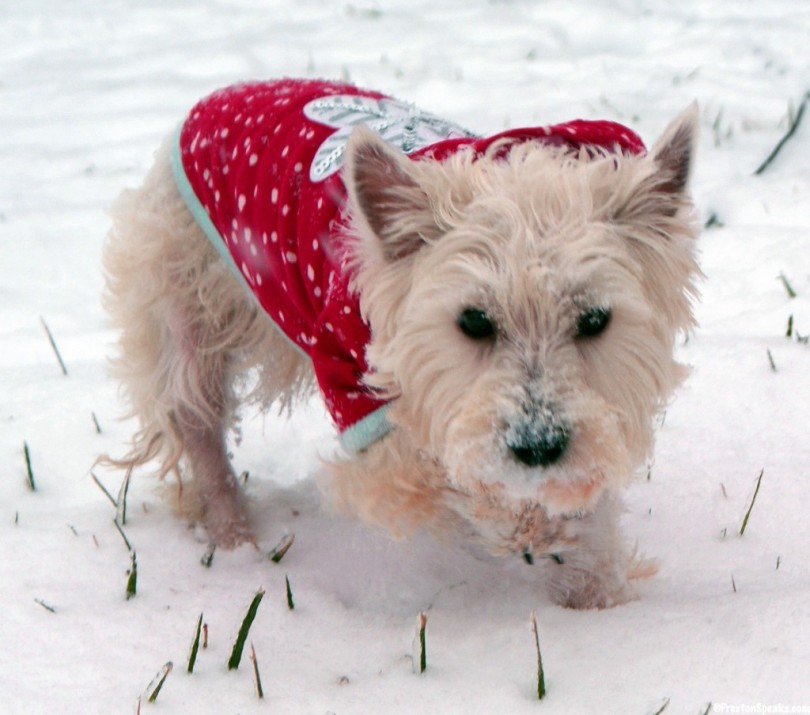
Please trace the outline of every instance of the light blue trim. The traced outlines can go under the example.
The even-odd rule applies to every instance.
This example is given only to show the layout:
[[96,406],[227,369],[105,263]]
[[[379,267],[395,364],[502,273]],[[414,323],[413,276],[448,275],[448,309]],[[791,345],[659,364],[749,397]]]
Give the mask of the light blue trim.
[[386,404],[372,412],[356,423],[339,434],[340,445],[350,454],[355,454],[364,450],[390,432],[394,428],[386,417],[391,405]]
[[254,293],[235,263],[225,244],[225,240],[216,227],[194,191],[183,168],[180,145],[180,135],[183,127],[182,123],[176,131],[175,138],[171,148],[171,166],[176,185],[180,194],[193,218],[215,247],[220,255],[249,294],[255,298]]

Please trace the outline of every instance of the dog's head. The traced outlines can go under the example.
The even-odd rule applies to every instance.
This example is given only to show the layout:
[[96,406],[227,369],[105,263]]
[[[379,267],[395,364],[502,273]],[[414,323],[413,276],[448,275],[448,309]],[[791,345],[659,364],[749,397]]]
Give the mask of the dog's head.
[[691,303],[699,270],[695,260],[696,227],[686,190],[695,143],[698,110],[694,106],[675,119],[649,153],[637,157],[584,148],[578,151],[528,142],[477,157],[463,151],[442,162],[407,159],[369,130],[357,129],[349,143],[344,177],[349,195],[354,283],[371,330],[368,384],[395,399],[389,418],[429,457],[445,468],[450,487],[471,497],[484,512],[489,504],[513,505],[515,514],[540,504],[549,515],[565,515],[592,508],[605,490],[622,486],[652,449],[652,419],[685,373],[672,356],[677,334],[693,325]]

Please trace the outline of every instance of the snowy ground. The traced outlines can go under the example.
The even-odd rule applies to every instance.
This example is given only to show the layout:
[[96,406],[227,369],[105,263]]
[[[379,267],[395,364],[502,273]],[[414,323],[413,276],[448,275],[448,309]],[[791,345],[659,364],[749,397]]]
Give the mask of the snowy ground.
[[[810,122],[808,118],[762,177],[751,173],[786,131],[790,111],[810,88],[810,2],[620,0],[554,3],[513,0],[382,1],[184,0],[7,0],[0,9],[0,558],[0,713],[133,713],[137,699],[166,660],[176,664],[155,705],[143,703],[142,712],[191,713],[653,713],[667,702],[670,713],[730,712],[722,704],[810,712],[810,438],[810,346],[784,336],[790,315],[799,334],[810,334]],[[702,216],[720,221],[702,237],[704,282],[699,330],[681,350],[695,373],[665,416],[652,475],[630,489],[625,529],[663,568],[636,603],[604,612],[568,612],[550,604],[534,571],[521,561],[492,561],[421,537],[403,544],[321,510],[313,476],[336,442],[317,403],[288,423],[249,414],[235,463],[251,473],[249,488],[262,542],[270,547],[289,529],[296,543],[279,566],[249,549],[217,554],[210,570],[198,563],[205,546],[175,517],[150,480],[136,477],[130,489],[127,534],[138,553],[138,594],[124,600],[129,555],[113,524],[114,510],[88,475],[99,452],[120,453],[134,425],[116,420],[122,409],[104,366],[112,338],[100,307],[100,252],[112,197],[141,178],[159,141],[199,96],[230,81],[279,75],[343,77],[402,97],[484,133],[511,126],[600,117],[629,122],[651,143],[669,119],[696,97],[702,107],[702,137],[694,187]],[[257,701],[249,660],[233,673],[224,665],[248,604],[259,586],[267,591],[251,631],[266,695]],[[534,697],[534,657],[528,620],[537,609],[549,693],[541,704]],[[428,672],[412,673],[411,646],[418,611],[428,609]],[[200,654],[193,676],[183,671],[199,613],[209,625],[209,648]],[[70,373],[63,377],[39,319],[48,321]],[[744,537],[736,535],[762,469],[762,486]],[[27,488],[22,443],[29,445],[37,492]],[[99,471],[98,477],[117,492],[120,474]],[[291,581],[297,609],[286,608],[284,576]],[[778,275],[786,275],[798,296],[790,299]]]

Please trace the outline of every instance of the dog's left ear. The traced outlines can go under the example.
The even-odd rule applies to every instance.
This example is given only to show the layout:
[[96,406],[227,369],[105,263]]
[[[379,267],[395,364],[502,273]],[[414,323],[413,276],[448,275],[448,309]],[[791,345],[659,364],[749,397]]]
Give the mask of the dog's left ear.
[[360,223],[360,235],[375,237],[385,259],[391,261],[409,256],[417,251],[438,232],[432,215],[429,198],[416,179],[411,160],[403,153],[391,147],[375,132],[360,125],[352,133],[347,146],[343,179],[347,189],[353,220]]
[[685,192],[690,178],[697,141],[699,113],[697,102],[693,103],[672,121],[655,144],[651,154],[657,166],[658,174],[656,184],[656,190],[674,199],[676,205]]
[[665,321],[672,330],[688,329],[694,322],[691,307],[691,299],[697,292],[694,283],[700,273],[695,254],[695,240],[698,235],[698,228],[687,189],[695,155],[698,126],[698,106],[695,102],[670,123],[643,162],[651,162],[641,170],[642,182],[634,187],[631,195],[619,214],[620,221],[627,223],[628,245],[640,263],[642,280],[649,300],[655,307],[654,314]]

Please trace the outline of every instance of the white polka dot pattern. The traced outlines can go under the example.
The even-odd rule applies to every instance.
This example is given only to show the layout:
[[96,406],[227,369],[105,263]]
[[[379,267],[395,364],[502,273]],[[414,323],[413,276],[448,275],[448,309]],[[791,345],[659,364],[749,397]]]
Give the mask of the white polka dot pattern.
[[[514,144],[529,141],[574,148],[592,145],[611,151],[641,153],[645,148],[633,131],[615,123],[578,120],[561,125],[512,130],[481,139],[450,123],[375,92],[364,91],[347,84],[316,81],[284,80],[238,85],[219,91],[198,103],[180,130],[177,161],[191,191],[182,192],[197,220],[210,219],[212,240],[220,236],[234,268],[281,331],[310,358],[326,404],[341,433],[356,427],[386,404],[365,387],[362,376],[368,371],[365,355],[370,330],[361,317],[356,296],[350,293],[345,257],[345,189],[338,170],[351,127],[358,123],[377,124],[382,136],[417,160],[442,160],[463,148],[480,155],[496,142],[497,156],[505,155]],[[357,120],[362,114],[372,120]],[[369,439],[380,437],[379,429]]]

